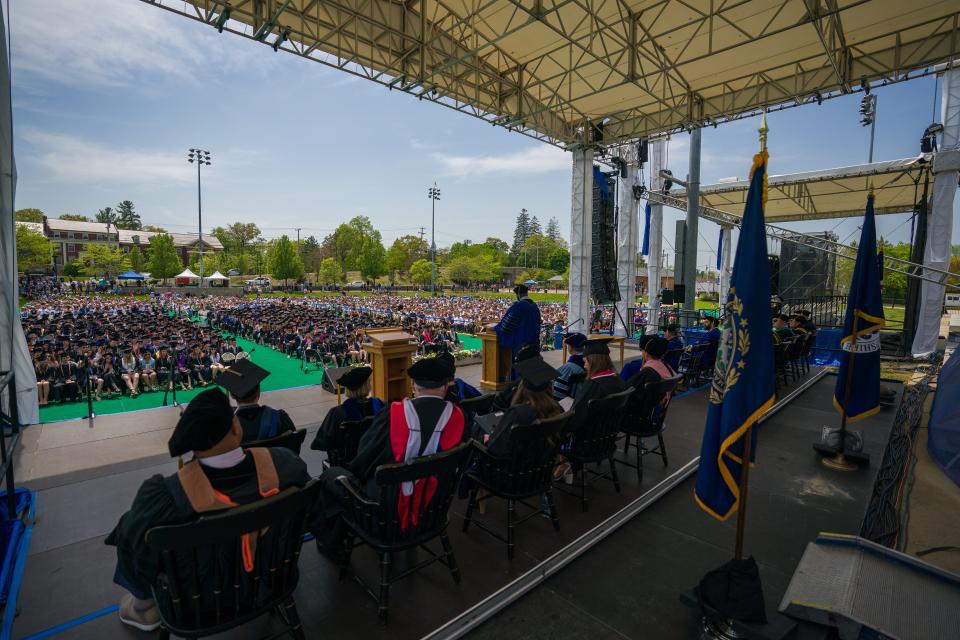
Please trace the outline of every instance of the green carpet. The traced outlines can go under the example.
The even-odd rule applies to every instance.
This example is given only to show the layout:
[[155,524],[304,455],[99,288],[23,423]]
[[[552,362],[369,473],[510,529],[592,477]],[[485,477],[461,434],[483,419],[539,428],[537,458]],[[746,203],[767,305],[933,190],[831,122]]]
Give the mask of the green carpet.
[[[262,382],[262,390],[270,391],[321,383],[321,371],[313,364],[305,374],[300,368],[301,362],[296,359],[289,359],[283,354],[269,347],[255,344],[243,339],[237,339],[238,345],[245,350],[256,349],[251,356],[252,361],[268,370],[272,374]],[[94,401],[93,408],[96,415],[112,414],[161,407],[163,402],[164,392],[143,393],[133,400],[126,396]],[[87,404],[85,400],[63,404],[53,404],[40,408],[40,423],[46,423],[87,417]],[[177,392],[177,402],[184,405],[204,388],[196,388],[191,391]],[[172,404],[172,394],[168,394],[168,404]]]
[[473,335],[460,333],[458,336],[462,344],[464,350],[482,350],[482,340],[478,337]]

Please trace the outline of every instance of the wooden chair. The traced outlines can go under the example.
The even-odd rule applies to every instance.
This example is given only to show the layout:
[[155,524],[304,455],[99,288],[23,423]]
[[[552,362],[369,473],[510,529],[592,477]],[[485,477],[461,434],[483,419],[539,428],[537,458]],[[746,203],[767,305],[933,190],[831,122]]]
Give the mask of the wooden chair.
[[338,425],[332,437],[332,446],[326,450],[327,458],[324,462],[324,468],[338,466],[345,467],[356,457],[360,440],[369,429],[373,421],[373,417],[369,416],[357,421],[344,421]]
[[[379,557],[380,573],[379,587],[376,592],[356,576],[357,580],[378,604],[378,613],[381,623],[387,620],[390,587],[393,583],[439,560],[448,568],[455,583],[460,584],[461,576],[447,532],[449,507],[455,494],[457,484],[468,461],[471,448],[467,442],[444,452],[415,459],[407,463],[382,465],[376,470],[375,479],[380,492],[376,500],[365,496],[343,475],[338,479],[348,496],[349,504],[344,512],[343,521],[348,531],[341,576],[345,575],[357,539],[373,549]],[[432,498],[411,511],[405,524],[398,513],[398,502],[404,482],[436,482]],[[398,552],[418,548],[424,550],[430,557],[394,576],[392,570],[393,557]],[[443,550],[439,554],[425,545],[438,537]]]
[[460,401],[457,405],[463,411],[475,415],[484,415],[491,412],[496,394],[490,393],[473,398]]
[[682,376],[682,382],[685,387],[690,388],[697,386],[701,376],[701,364],[708,347],[708,345],[704,343],[691,346],[689,351],[684,350],[678,365],[678,371]]
[[[512,560],[515,552],[515,526],[541,513],[541,504],[531,505],[524,500],[533,497],[545,496],[554,530],[559,531],[560,525],[552,493],[552,483],[559,445],[572,414],[564,413],[555,417],[513,427],[510,434],[512,449],[511,457],[493,457],[484,445],[474,442],[477,453],[464,479],[472,484],[463,527],[465,533],[473,521],[480,529],[507,543],[507,558]],[[491,498],[501,498],[507,501],[507,526],[505,536],[489,527],[482,520],[473,520],[474,510],[480,502]],[[534,511],[520,520],[516,520],[515,511],[518,502]],[[478,498],[478,489],[485,489],[486,495]]]
[[224,352],[226,353],[221,354],[221,362],[228,366],[235,361],[235,354],[228,352]]
[[299,456],[307,433],[306,429],[298,429],[294,431],[289,431],[270,438],[243,443],[244,448],[262,447],[266,448],[275,447],[287,448]]
[[[665,404],[661,402],[666,394],[672,394],[683,377],[679,375],[650,383],[635,392],[627,404],[620,430],[625,434],[624,454],[629,455],[630,446],[635,447],[635,462],[631,463],[624,460],[615,460],[619,463],[637,470],[638,482],[642,482],[643,467],[642,462],[643,456],[650,454],[659,454],[665,467],[669,464],[663,438],[663,431],[665,427],[665,418],[670,401]],[[642,444],[642,439],[657,437],[658,445],[652,449]],[[631,443],[632,437],[636,441]]]
[[[587,469],[587,464],[597,464],[607,461],[609,466],[609,476],[618,494],[621,490],[618,474],[614,462],[614,457],[624,409],[634,390],[631,386],[627,390],[601,398],[589,400],[585,409],[590,417],[586,424],[572,435],[572,439],[568,444],[561,447],[564,457],[577,468],[581,469],[579,495],[583,512],[588,510],[588,502],[586,496],[586,476],[588,472],[596,476],[606,478],[608,474],[601,474]],[[562,490],[563,485],[557,485]]]
[[[305,640],[293,595],[299,580],[298,560],[311,509],[316,502],[320,487],[319,481],[312,481],[302,488],[291,487],[272,497],[202,518],[189,524],[155,527],[145,532],[146,543],[160,554],[159,572],[151,589],[162,621],[161,637],[165,640],[172,634],[185,638],[198,638],[226,632],[273,611],[277,611],[292,635],[299,640]],[[260,532],[255,549],[252,572],[244,571],[243,536],[250,532]]]

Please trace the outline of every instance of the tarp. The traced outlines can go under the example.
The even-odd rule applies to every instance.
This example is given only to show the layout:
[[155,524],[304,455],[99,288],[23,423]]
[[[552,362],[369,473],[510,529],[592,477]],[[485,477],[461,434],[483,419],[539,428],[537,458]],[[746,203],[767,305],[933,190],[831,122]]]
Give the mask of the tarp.
[[181,273],[174,277],[178,279],[182,278],[195,279],[199,279],[199,276],[194,273],[188,268]]
[[225,276],[218,271],[217,271],[212,274],[212,275],[205,278],[207,280],[229,280],[229,278]]
[[117,276],[117,279],[122,280],[144,280],[144,276],[134,271],[131,270]]
[[[39,409],[35,374],[20,323],[16,251],[15,247],[16,227],[14,219],[16,176],[16,166],[13,154],[12,116],[9,103],[10,77],[5,39],[0,49],[0,97],[0,131],[0,306],[0,370],[13,370],[15,375],[18,413],[20,424],[34,424],[39,422]],[[3,394],[2,409],[8,410],[6,394]],[[4,18],[0,18],[0,33],[5,33]]]
[[935,394],[928,424],[928,451],[932,459],[956,484],[960,486],[960,395],[952,390],[960,389],[960,355],[956,353],[942,366],[938,379],[937,388],[939,392]]

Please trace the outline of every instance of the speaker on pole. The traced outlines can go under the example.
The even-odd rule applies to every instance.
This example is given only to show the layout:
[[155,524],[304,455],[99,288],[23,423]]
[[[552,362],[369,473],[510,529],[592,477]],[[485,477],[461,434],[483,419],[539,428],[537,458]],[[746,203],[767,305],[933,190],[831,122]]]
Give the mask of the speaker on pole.
[[591,295],[598,304],[605,305],[619,302],[620,296],[616,271],[617,258],[615,248],[615,179],[608,176],[595,166],[593,172],[592,248],[591,267]]

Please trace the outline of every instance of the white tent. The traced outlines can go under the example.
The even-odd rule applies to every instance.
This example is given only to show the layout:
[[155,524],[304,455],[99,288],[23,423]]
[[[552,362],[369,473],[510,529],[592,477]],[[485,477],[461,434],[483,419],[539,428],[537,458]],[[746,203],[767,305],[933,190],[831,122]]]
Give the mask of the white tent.
[[177,279],[198,279],[200,278],[187,267],[183,272],[174,277]]
[[228,281],[230,279],[225,276],[218,271],[204,279],[212,281],[214,280],[219,281],[224,280]]

